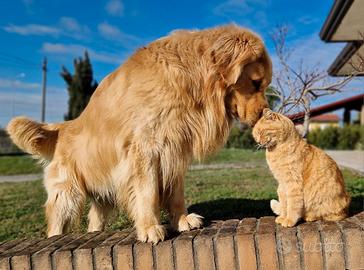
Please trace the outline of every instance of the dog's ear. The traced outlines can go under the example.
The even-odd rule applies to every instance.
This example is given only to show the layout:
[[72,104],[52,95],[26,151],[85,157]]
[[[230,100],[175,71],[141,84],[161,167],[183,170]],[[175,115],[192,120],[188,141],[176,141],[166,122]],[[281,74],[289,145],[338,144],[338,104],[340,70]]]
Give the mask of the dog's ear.
[[213,44],[210,54],[212,62],[219,72],[224,78],[227,84],[231,85],[236,83],[240,75],[243,71],[244,66],[256,60],[262,56],[264,52],[264,46],[261,40],[256,36],[247,30],[236,28],[235,27],[233,32],[223,33]]

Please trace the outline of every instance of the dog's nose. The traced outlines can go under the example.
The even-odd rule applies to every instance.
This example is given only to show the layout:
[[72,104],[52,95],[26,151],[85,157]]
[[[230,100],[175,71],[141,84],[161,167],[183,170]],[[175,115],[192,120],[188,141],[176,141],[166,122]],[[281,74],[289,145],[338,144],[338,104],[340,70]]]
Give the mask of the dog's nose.
[[263,115],[263,111],[265,109],[260,110],[259,114],[259,118],[261,118]]

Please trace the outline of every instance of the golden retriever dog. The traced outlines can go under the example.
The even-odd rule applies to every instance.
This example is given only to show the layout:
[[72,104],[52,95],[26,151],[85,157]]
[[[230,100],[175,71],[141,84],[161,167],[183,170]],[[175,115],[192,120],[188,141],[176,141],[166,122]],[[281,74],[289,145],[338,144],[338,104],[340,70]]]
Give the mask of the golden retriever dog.
[[102,231],[112,208],[126,209],[135,223],[138,240],[156,243],[164,239],[166,232],[160,221],[160,212],[162,208],[168,211],[172,228],[178,231],[185,231],[202,226],[202,216],[188,213],[184,202],[184,176],[193,157],[199,160],[218,149],[225,143],[234,117],[252,126],[256,123],[267,104],[264,92],[271,80],[272,73],[271,62],[261,39],[253,33],[234,24],[200,31],[176,31],[139,49],[123,64],[100,83],[82,114],[76,119],[58,124],[38,123],[24,117],[14,118],[6,128],[13,141],[22,149],[46,161],[44,183],[48,196],[45,206],[49,237],[64,233],[71,222],[78,218],[87,197],[92,198],[88,231]]

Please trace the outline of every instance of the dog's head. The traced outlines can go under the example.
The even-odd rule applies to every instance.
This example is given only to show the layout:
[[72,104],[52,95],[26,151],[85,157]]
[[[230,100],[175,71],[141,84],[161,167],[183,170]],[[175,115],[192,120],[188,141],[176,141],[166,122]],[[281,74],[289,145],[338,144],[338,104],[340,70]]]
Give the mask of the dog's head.
[[261,39],[250,31],[234,26],[228,26],[220,29],[219,35],[211,48],[210,54],[217,80],[219,80],[218,87],[223,93],[227,113],[230,118],[236,118],[240,121],[253,127],[260,117],[264,108],[268,107],[265,95],[265,90],[271,81],[272,75],[272,64]]

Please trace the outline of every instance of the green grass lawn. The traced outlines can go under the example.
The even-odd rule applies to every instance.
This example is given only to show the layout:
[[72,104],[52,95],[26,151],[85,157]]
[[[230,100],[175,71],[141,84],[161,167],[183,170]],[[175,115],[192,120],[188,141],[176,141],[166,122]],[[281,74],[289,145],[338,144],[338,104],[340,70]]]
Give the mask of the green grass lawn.
[[[185,184],[186,200],[190,212],[195,212],[204,216],[207,223],[214,219],[221,219],[251,217],[258,217],[272,214],[269,207],[269,200],[276,197],[276,183],[264,162],[264,153],[246,150],[224,149],[216,156],[207,160],[206,163],[234,163],[255,161],[257,165],[239,169],[212,169],[190,170],[187,175]],[[47,198],[41,180],[32,182],[16,183],[0,183],[0,242],[16,238],[44,236],[46,228],[42,206]],[[353,198],[351,213],[355,213],[363,210],[364,182],[364,177],[344,169],[346,185]],[[107,227],[108,230],[123,229],[133,225],[124,214],[115,214],[111,219]],[[85,231],[87,206],[78,230]],[[162,220],[166,221],[165,214]]]
[[[30,156],[26,155],[24,156],[0,156],[0,175],[7,175],[26,174],[41,173],[42,169],[40,165]],[[219,163],[226,163],[247,162],[262,161],[264,158],[264,151],[256,151],[237,149],[223,149],[217,154],[212,156],[200,162],[204,164]],[[199,162],[195,161],[194,164],[199,164]]]
[[0,175],[9,175],[24,174],[28,174],[41,173],[42,169],[40,165],[38,165],[37,161],[32,158],[29,156],[0,156]]

